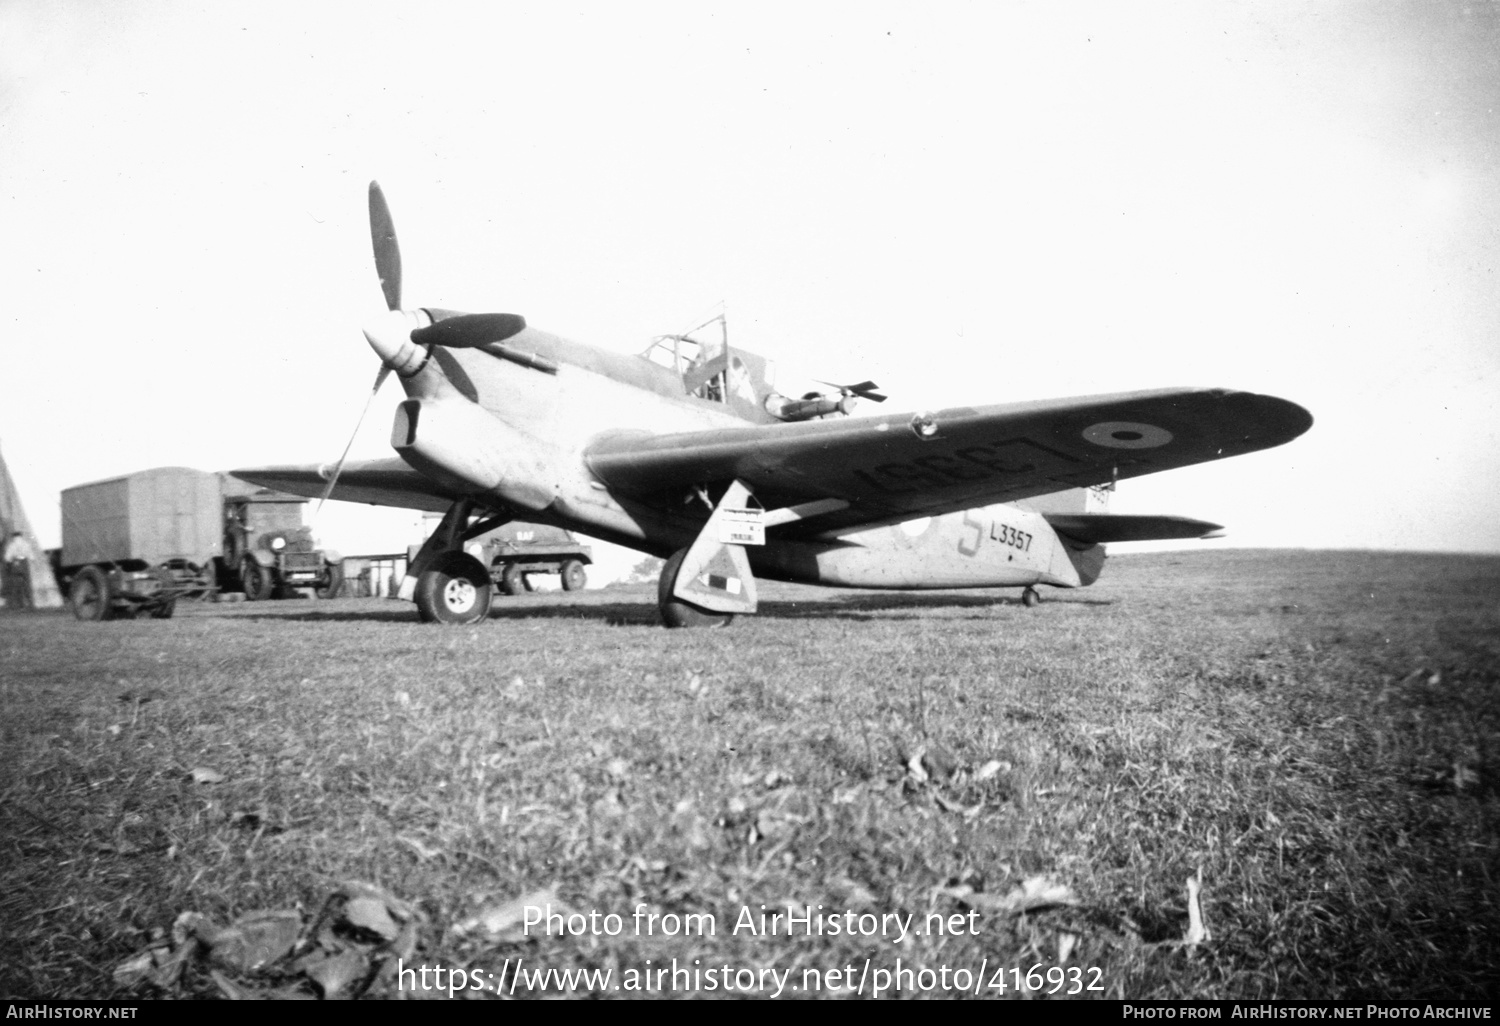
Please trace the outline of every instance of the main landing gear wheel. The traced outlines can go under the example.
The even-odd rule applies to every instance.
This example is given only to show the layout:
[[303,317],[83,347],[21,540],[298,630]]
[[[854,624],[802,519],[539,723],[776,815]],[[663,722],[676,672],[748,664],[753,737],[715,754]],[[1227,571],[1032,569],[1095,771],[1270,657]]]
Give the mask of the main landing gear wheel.
[[485,619],[490,611],[491,583],[487,570],[479,560],[461,551],[450,551],[438,556],[432,567],[418,577],[415,598],[420,618],[425,622],[465,625],[477,623]]
[[670,628],[689,627],[725,627],[734,620],[734,614],[715,612],[683,601],[673,595],[673,585],[688,550],[684,549],[675,553],[664,565],[658,583],[658,601],[660,614],[665,625]]
[[95,567],[86,567],[77,574],[71,584],[69,595],[75,617],[82,621],[100,621],[112,619],[113,615],[108,580],[105,574]]
[[1028,587],[1022,592],[1021,601],[1024,606],[1029,608],[1037,606],[1042,600],[1040,593],[1034,587]]
[[563,589],[567,591],[582,590],[586,583],[586,576],[583,563],[577,560],[568,560],[562,566],[560,574]]
[[274,581],[271,573],[252,558],[246,558],[242,566],[241,574],[246,601],[258,601],[270,599],[274,590]]

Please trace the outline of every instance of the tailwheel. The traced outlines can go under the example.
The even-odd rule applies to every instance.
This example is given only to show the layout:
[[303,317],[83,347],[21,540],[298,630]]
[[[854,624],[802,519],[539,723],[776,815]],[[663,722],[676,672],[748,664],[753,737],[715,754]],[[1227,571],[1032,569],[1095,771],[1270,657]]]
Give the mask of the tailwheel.
[[1040,604],[1042,600],[1040,593],[1033,587],[1027,587],[1023,592],[1021,598],[1023,606],[1030,608]]
[[684,549],[675,553],[664,565],[658,584],[658,601],[660,613],[665,626],[670,628],[685,627],[721,627],[729,625],[734,620],[734,614],[714,612],[676,598],[673,593],[677,575],[688,550]]
[[491,586],[490,576],[481,562],[466,553],[454,550],[439,555],[431,567],[418,577],[415,598],[420,617],[425,622],[466,625],[480,622],[489,615]]

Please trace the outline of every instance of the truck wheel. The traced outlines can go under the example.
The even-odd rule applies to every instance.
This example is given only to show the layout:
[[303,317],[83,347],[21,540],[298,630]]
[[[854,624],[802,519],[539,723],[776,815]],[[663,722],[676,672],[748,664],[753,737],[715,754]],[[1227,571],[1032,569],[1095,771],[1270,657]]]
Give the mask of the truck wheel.
[[665,626],[672,628],[687,627],[721,627],[729,625],[734,620],[734,614],[715,612],[683,601],[673,596],[673,589],[679,570],[688,550],[683,548],[666,561],[659,578],[658,587],[659,611]]
[[76,618],[82,621],[100,621],[113,619],[110,590],[107,575],[97,568],[90,566],[84,568],[73,578],[70,589],[70,601]]
[[582,590],[586,584],[586,575],[583,563],[577,560],[568,560],[563,563],[560,573],[563,590],[569,591]]
[[158,605],[152,608],[150,612],[151,619],[171,619],[175,611],[176,599]]
[[430,569],[418,576],[415,598],[420,618],[425,622],[466,625],[480,622],[488,616],[491,596],[491,583],[486,568],[476,559],[461,551],[450,551],[439,556]]
[[315,595],[321,599],[329,599],[337,596],[344,584],[344,575],[343,566],[340,562],[328,564],[328,583],[323,587],[315,588]]
[[274,591],[274,581],[270,572],[252,558],[246,558],[242,565],[241,574],[246,601],[257,601],[269,599]]
[[501,582],[501,589],[504,594],[512,596],[519,595],[526,589],[524,576],[516,564],[506,564],[502,573]]

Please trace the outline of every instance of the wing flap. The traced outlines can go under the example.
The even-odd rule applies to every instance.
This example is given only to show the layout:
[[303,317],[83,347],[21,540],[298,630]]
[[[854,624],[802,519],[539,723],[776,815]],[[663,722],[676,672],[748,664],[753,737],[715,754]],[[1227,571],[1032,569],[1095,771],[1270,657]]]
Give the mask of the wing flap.
[[599,438],[586,453],[591,469],[613,490],[648,502],[695,485],[737,479],[747,482],[767,508],[835,497],[849,506],[781,529],[788,535],[820,532],[895,518],[934,515],[1172,469],[1281,445],[1306,431],[1313,419],[1303,408],[1280,398],[1230,390],[1181,388],[918,413],[731,428],[669,435],[623,434]]
[[[436,512],[446,512],[458,496],[442,488],[397,458],[345,464],[330,498],[335,500]],[[321,498],[327,486],[330,467],[301,465],[248,468],[229,471],[232,476],[262,486],[311,498]]]

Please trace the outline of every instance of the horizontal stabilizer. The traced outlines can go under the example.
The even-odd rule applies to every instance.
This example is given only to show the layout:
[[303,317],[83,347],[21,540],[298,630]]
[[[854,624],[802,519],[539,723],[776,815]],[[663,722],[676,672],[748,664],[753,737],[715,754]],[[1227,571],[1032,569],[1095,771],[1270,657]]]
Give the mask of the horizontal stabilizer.
[[1223,530],[1221,525],[1179,516],[1152,515],[1096,514],[1046,514],[1045,518],[1057,532],[1082,542],[1099,543],[1202,538]]

